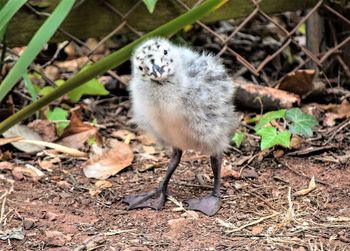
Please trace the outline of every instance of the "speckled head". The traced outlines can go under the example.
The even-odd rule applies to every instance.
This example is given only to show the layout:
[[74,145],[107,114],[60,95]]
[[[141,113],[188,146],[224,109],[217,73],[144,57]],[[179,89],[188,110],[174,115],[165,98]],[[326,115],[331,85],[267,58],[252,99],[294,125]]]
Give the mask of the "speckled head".
[[132,60],[133,66],[133,73],[138,76],[145,80],[163,81],[167,80],[174,75],[175,67],[174,68],[175,53],[174,48],[168,40],[161,38],[153,38],[142,43],[134,52]]

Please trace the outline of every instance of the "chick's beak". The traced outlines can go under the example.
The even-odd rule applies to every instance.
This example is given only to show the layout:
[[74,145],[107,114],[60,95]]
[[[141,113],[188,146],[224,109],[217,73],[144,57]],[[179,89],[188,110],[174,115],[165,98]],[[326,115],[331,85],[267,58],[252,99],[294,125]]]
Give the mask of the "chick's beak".
[[152,67],[152,73],[150,73],[156,77],[160,77],[165,71],[164,68],[165,66],[160,67],[159,65],[155,64],[153,64]]

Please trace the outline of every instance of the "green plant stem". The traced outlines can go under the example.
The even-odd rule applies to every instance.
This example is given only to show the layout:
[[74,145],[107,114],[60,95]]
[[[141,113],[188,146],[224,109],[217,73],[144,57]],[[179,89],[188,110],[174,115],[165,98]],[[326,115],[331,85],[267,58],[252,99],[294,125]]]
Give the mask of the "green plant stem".
[[54,34],[59,26],[63,21],[70,11],[74,4],[76,0],[66,0],[60,2],[52,13],[45,21],[35,34],[24,51],[20,56],[18,60],[7,75],[3,81],[0,86],[0,102],[2,102],[6,95],[9,93],[16,83],[22,76],[26,71],[26,70],[40,52],[44,46]]
[[181,28],[194,22],[208,14],[220,6],[227,1],[223,0],[206,0],[203,4],[178,17],[167,23],[148,33],[141,38],[136,40],[133,42],[104,58],[94,64],[87,70],[80,72],[50,93],[44,96],[38,100],[23,108],[19,111],[5,120],[0,125],[0,135],[12,126],[33,114],[38,110],[47,105],[51,102],[64,95],[95,77],[105,72],[110,69],[115,67],[126,61],[130,56],[134,47],[144,40],[154,36],[168,36],[180,30]]

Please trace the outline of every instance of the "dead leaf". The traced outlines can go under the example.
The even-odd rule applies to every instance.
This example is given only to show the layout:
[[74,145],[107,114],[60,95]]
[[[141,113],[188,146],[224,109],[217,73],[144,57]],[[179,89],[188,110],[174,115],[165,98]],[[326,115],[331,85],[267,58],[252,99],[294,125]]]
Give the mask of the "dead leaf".
[[291,141],[290,148],[296,150],[301,149],[301,147],[305,144],[305,140],[301,138],[301,137],[297,135],[293,135],[291,139]]
[[6,161],[2,161],[4,162],[0,162],[0,170],[13,170],[14,166],[13,163],[11,163]]
[[323,120],[323,125],[328,126],[330,127],[335,125],[336,124],[336,120],[348,118],[350,117],[350,103],[346,100],[344,100],[340,105],[336,104],[333,104],[321,106],[326,112],[326,113]]
[[[6,138],[20,137],[23,138],[21,139],[42,141],[41,137],[38,133],[24,125],[17,124],[9,129],[5,132],[4,131],[3,136]],[[44,146],[39,146],[32,143],[26,142],[17,142],[11,142],[11,144],[16,148],[24,152],[29,153],[39,152],[45,148]]]
[[112,183],[106,180],[98,180],[95,184],[96,188],[103,189],[110,188],[114,185]]
[[58,68],[60,68],[62,72],[75,72],[77,71],[89,62],[89,58],[87,56],[84,56],[70,60],[60,61],[56,61],[55,64]]
[[25,177],[29,177],[36,181],[37,181],[44,177],[45,175],[44,173],[32,165],[27,164],[23,167],[24,166],[18,166],[14,167],[12,171],[12,175],[18,180],[20,180],[24,178]]
[[278,159],[279,158],[283,157],[283,156],[285,152],[282,150],[281,149],[273,151],[273,153],[274,157]]
[[23,228],[14,228],[12,229],[7,230],[3,231],[0,231],[0,240],[8,240],[12,239],[23,240],[25,236],[25,234]]
[[312,92],[314,88],[313,79],[315,75],[316,71],[313,69],[306,69],[304,70],[298,70],[294,72],[292,72],[288,74],[281,80],[279,85],[278,88],[289,92],[298,94],[302,97]]
[[53,158],[46,160],[39,160],[38,163],[41,168],[48,171],[53,171],[53,170],[56,166],[57,163],[61,162],[61,159],[57,157],[54,158]]
[[233,165],[223,165],[221,171],[221,178],[230,177],[234,177],[232,178],[238,179],[240,178],[240,174],[239,171],[234,170],[232,166]]
[[90,124],[86,124],[80,119],[80,115],[78,110],[76,109],[72,109],[71,112],[70,124],[69,125],[64,131],[62,135],[60,140],[57,143],[61,144],[65,146],[77,149],[82,148],[87,141],[91,138],[93,137],[97,143],[103,142],[98,134],[98,132],[97,128]]
[[133,132],[128,131],[128,130],[121,129],[113,132],[112,131],[112,136],[117,138],[118,139],[123,141],[127,144],[129,143],[125,142],[126,141],[128,141],[135,140],[136,136]]
[[140,143],[147,146],[148,146],[157,144],[156,143],[156,142],[152,137],[147,134],[142,134],[137,137],[138,141],[142,142]]
[[54,65],[50,65],[46,67],[44,68],[46,69],[43,69],[45,76],[47,76],[50,80],[55,81],[59,79],[61,75],[60,69],[56,66]]
[[28,124],[28,127],[37,132],[41,136],[43,141],[49,142],[53,142],[56,138],[56,128],[54,123],[48,120],[44,120],[38,119],[39,120],[35,120]]
[[313,175],[309,183],[308,188],[300,190],[294,193],[293,192],[293,196],[303,196],[309,193],[315,189],[316,189],[315,177]]
[[107,151],[101,155],[95,157],[87,162],[85,168],[84,166],[83,171],[86,177],[91,178],[102,179],[106,179],[111,176],[116,174],[131,164],[134,158],[133,153],[129,145],[116,140],[111,140],[111,148]]

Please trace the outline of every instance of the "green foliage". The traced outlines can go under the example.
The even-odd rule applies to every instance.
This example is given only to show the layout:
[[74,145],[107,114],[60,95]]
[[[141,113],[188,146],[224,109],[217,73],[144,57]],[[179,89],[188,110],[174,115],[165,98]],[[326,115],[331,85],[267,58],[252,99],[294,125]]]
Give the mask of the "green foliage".
[[[80,100],[83,95],[108,95],[109,93],[105,88],[103,84],[98,81],[95,77],[84,84],[68,93],[68,97],[73,101],[76,102]],[[88,70],[90,66],[89,64],[88,66],[83,68],[82,71]]]
[[255,129],[255,130],[259,130],[260,129],[268,123],[272,121],[273,120],[277,119],[284,118],[286,111],[285,109],[280,109],[280,110],[268,112],[261,116],[258,120],[259,122],[256,124]]
[[[75,1],[73,0],[68,0],[64,1],[61,1],[50,16],[47,19],[32,38],[27,47],[11,70],[10,71],[0,86],[0,103],[4,98],[26,71],[27,67],[31,64],[42,48],[49,40],[53,35],[67,15],[71,9]],[[4,28],[6,24],[1,17],[1,13],[5,12],[6,6],[11,3],[22,3],[22,0],[16,1],[9,1],[7,5],[1,10],[0,15],[0,31]],[[13,17],[6,13],[2,15],[8,20]],[[14,14],[13,9],[11,8],[12,12],[9,14]]]
[[235,132],[235,133],[232,138],[232,140],[238,148],[240,147],[245,137],[245,134],[243,132],[239,131]]
[[[211,12],[215,10],[225,2],[224,0],[206,0],[200,5],[194,8],[182,15],[174,19],[152,31],[142,37],[95,63],[88,69],[80,72],[60,86],[59,86],[52,92],[43,96],[35,102],[32,103],[0,123],[0,134],[2,133],[12,126],[33,114],[34,113],[51,102],[68,93],[74,89],[82,85],[88,81],[112,68],[116,67],[129,59],[134,47],[146,39],[156,36],[168,36],[174,34],[185,26],[195,22]],[[61,3],[67,4],[68,0],[66,1],[61,1]]]
[[[2,7],[0,12],[0,33],[2,37],[8,23],[11,19],[17,12],[26,2],[26,0],[17,0],[15,1],[9,1]],[[2,2],[1,5],[3,4]]]
[[[84,94],[85,95],[107,95],[110,93],[105,88],[103,84],[99,82],[96,78],[93,78],[81,86],[73,90],[66,95],[74,102],[78,102]],[[44,86],[39,92],[40,95],[43,96],[47,95],[55,91],[55,88],[51,86]],[[55,81],[56,85],[59,86],[63,84],[65,80],[59,80]]]
[[[314,116],[303,113],[299,108],[293,108],[288,110],[283,109],[276,111],[269,112],[265,114],[259,118],[254,119],[257,124],[255,125],[256,134],[261,137],[260,149],[263,150],[279,145],[285,147],[290,147],[291,138],[292,134],[296,134],[307,137],[311,137],[313,134],[313,128],[318,124]],[[285,126],[288,126],[288,130],[280,129],[279,131],[274,127],[267,124],[273,120],[277,120],[282,119],[286,121]]]
[[309,137],[313,136],[313,132],[312,130],[314,126],[318,125],[318,123],[314,116],[303,113],[300,109],[296,108],[292,108],[286,112],[285,117],[287,120],[291,122],[289,125],[289,129],[293,134],[297,134],[302,136]]
[[30,95],[33,101],[36,101],[37,99],[38,94],[32,83],[32,81],[30,79],[29,75],[26,73],[24,73],[23,76],[24,84]]
[[69,124],[68,116],[68,112],[65,110],[59,107],[57,107],[52,110],[53,111],[48,111],[46,115],[48,120],[55,122],[56,125],[57,135],[62,135],[63,131]]
[[277,132],[276,128],[272,126],[268,126],[260,129],[255,133],[260,136],[261,136],[261,150],[264,150],[272,147],[276,145],[280,145],[284,147],[289,147],[291,138],[291,134],[290,132],[285,130],[286,131]]
[[153,13],[154,10],[157,2],[157,0],[143,0],[143,1],[150,13]]

